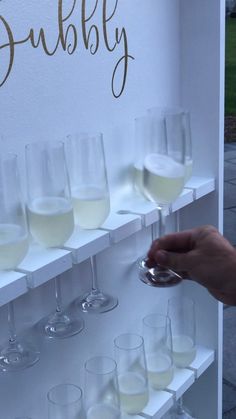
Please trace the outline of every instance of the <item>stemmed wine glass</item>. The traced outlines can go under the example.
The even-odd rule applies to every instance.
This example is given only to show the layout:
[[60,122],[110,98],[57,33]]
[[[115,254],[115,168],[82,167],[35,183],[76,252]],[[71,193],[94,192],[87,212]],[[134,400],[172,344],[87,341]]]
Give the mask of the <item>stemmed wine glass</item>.
[[[143,185],[145,194],[148,199],[156,204],[159,212],[159,238],[165,234],[165,214],[168,207],[181,193],[184,187],[186,170],[185,161],[186,163],[186,156],[185,137],[182,112],[173,110],[154,108],[149,111],[149,115],[152,132],[151,141],[152,150],[144,157],[143,164]],[[148,285],[160,287],[171,286],[179,283],[182,279],[178,273],[158,265],[149,269],[146,263],[147,259],[144,257],[138,261],[140,279]]]
[[[74,229],[74,220],[69,180],[65,156],[64,146],[63,142],[58,141],[52,142],[43,142],[32,143],[27,145],[25,150],[27,182],[27,211],[30,231],[33,239],[43,247],[61,247],[71,235]],[[80,332],[83,328],[83,321],[74,316],[71,310],[64,310],[62,306],[60,280],[58,276],[55,279],[56,308],[55,312],[44,318],[37,325],[47,337],[56,338],[63,338],[68,337]]]
[[[110,198],[107,178],[103,140],[103,137],[101,133],[90,134],[86,133],[79,133],[75,135],[68,136],[67,141],[67,154],[70,178],[71,185],[72,199],[75,217],[75,222],[78,227],[84,229],[96,229],[100,227],[108,216],[110,211]],[[74,302],[85,312],[92,312],[99,313],[109,311],[116,307],[118,303],[117,298],[102,292],[99,288],[97,278],[96,256],[91,256],[90,259],[92,275],[92,290],[87,293]]]
[[[0,156],[0,270],[14,270],[27,254],[29,244],[28,235],[28,229],[19,178],[17,155],[9,153]],[[21,338],[17,337],[15,327],[13,302],[8,303],[8,316],[9,338],[8,345],[0,349],[0,371],[19,371],[36,363],[39,359],[39,352],[30,344]]]
[[144,196],[145,196],[143,181],[143,161],[146,155],[150,153],[152,149],[151,144],[151,123],[149,115],[145,115],[135,118],[134,122],[135,152],[134,160],[133,177],[133,184],[135,191]]

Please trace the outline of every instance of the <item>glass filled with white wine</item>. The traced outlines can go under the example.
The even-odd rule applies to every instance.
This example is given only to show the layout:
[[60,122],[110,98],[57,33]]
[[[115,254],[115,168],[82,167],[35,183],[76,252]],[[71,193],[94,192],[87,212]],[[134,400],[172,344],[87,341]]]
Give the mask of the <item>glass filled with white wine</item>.
[[[20,176],[18,168],[18,156],[12,153],[0,154],[0,271],[15,270],[27,254],[29,245],[28,229],[26,217],[24,201],[20,181]],[[8,305],[8,321],[9,337],[8,344],[0,349],[0,371],[8,372],[9,371],[18,371],[30,366],[39,360],[39,352],[30,344],[16,335],[14,316],[14,309],[12,300]]]
[[135,118],[134,123],[134,131],[135,149],[133,173],[133,184],[135,191],[141,195],[145,195],[143,181],[143,163],[145,156],[152,150],[151,143],[151,123],[149,115],[144,115],[139,117]]
[[[143,163],[143,185],[145,196],[151,201],[155,203],[159,212],[159,238],[165,234],[165,215],[170,204],[177,199],[183,190],[185,182],[186,170],[186,143],[182,112],[178,111],[159,108],[154,108],[149,110],[148,114],[150,119],[152,133],[151,144],[152,150],[145,157]],[[139,269],[140,279],[145,283],[152,286],[162,287],[175,285],[181,281],[181,275],[159,265],[149,268],[146,264],[146,257],[139,259]]]
[[[60,141],[44,141],[28,144],[25,149],[27,190],[27,212],[30,231],[34,241],[45,248],[62,247],[71,235],[74,229],[74,218],[68,171],[65,156],[64,143]],[[71,336],[81,331],[83,327],[83,321],[77,318],[69,310],[65,311],[62,306],[60,278],[55,277],[56,311],[50,315],[41,320],[38,325],[46,336],[53,338],[62,338]]]
[[149,399],[148,380],[147,369],[143,337],[139,335],[131,333],[125,333],[115,338],[114,342],[115,354],[115,358],[117,363],[118,377],[119,391],[120,395],[121,409],[128,414],[135,415],[141,413],[147,404]]
[[120,402],[117,377],[117,366],[115,360],[106,356],[96,356],[85,361],[85,382],[84,393],[86,417],[88,419],[121,419]]
[[[72,200],[75,217],[75,223],[78,229],[78,234],[80,234],[80,229],[90,230],[100,228],[110,213],[110,198],[107,175],[103,139],[102,133],[79,133],[67,136],[66,146],[72,196]],[[74,303],[81,308],[83,312],[87,312],[100,313],[109,311],[116,307],[118,303],[117,299],[111,295],[103,292],[99,289],[97,275],[96,255],[90,257],[92,280],[92,289]]]
[[172,347],[172,343],[171,322],[169,317],[158,313],[153,313],[143,317],[143,335],[144,339],[149,383],[154,390],[163,390],[170,384],[173,378],[173,368]]

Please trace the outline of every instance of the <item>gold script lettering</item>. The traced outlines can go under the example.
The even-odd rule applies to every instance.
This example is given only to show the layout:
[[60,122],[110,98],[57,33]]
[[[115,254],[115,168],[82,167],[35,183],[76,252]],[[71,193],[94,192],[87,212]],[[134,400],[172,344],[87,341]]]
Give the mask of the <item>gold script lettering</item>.
[[[103,38],[105,49],[111,54],[118,46],[122,47],[122,55],[116,63],[112,74],[111,83],[112,94],[116,98],[120,97],[124,90],[127,78],[129,60],[133,60],[135,58],[129,54],[127,33],[124,27],[120,29],[116,26],[113,37],[109,32],[109,23],[115,16],[119,0],[114,0],[114,7],[109,15],[107,11],[107,0],[102,1],[102,39],[98,25],[92,23],[92,19],[96,16],[98,7],[98,0],[94,0],[92,10],[88,11],[88,4],[87,0],[81,0],[81,23],[82,41],[85,48],[93,55],[97,53],[101,46],[101,41]],[[0,88],[7,81],[12,71],[14,63],[16,46],[29,42],[34,49],[41,47],[46,55],[52,56],[58,51],[59,47],[70,56],[77,50],[78,44],[78,29],[75,24],[69,22],[69,19],[73,16],[78,0],[72,0],[69,12],[64,16],[63,3],[66,0],[58,0],[58,7],[57,30],[55,42],[53,48],[49,49],[47,38],[44,28],[41,28],[36,34],[34,28],[30,28],[26,37],[20,40],[16,40],[12,29],[4,17],[0,15],[0,29],[6,36],[7,41],[0,45],[0,52],[4,50],[8,53],[6,68],[4,68],[0,77]],[[120,76],[118,78],[118,71]]]

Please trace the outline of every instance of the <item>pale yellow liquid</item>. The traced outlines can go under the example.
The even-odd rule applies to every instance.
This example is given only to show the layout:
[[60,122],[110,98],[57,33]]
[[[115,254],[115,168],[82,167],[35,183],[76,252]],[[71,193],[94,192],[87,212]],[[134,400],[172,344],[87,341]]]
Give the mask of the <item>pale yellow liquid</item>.
[[185,185],[190,178],[191,178],[192,174],[193,163],[192,159],[188,158],[187,159],[185,165]]
[[153,201],[159,204],[167,204],[172,202],[179,196],[183,189],[185,180],[185,166],[178,163],[173,159],[169,157],[164,155],[154,154],[150,154],[145,158],[144,165],[144,184],[145,194]]
[[183,368],[189,366],[195,358],[196,354],[196,349],[194,345],[193,341],[189,336],[183,335],[179,335],[177,336],[173,336],[173,358],[174,364],[178,367]]
[[28,208],[28,215],[31,234],[36,241],[43,246],[48,247],[54,247],[61,246],[68,240],[72,233],[74,228],[74,221],[72,205],[67,199],[58,197],[42,197],[34,200]]
[[126,373],[122,374],[118,377],[119,384],[120,398],[121,406],[124,411],[129,414],[137,414],[141,412],[148,402],[149,397],[145,379],[139,374],[131,372]]
[[169,385],[173,378],[173,370],[171,358],[167,355],[163,354],[158,354],[154,353],[149,355],[148,354],[147,359],[148,379],[150,384],[154,389],[159,390],[166,388]]
[[75,218],[75,223],[81,227],[85,229],[95,229],[101,226],[104,222],[108,216],[110,211],[110,200],[108,195],[104,196],[104,192],[103,195],[100,190],[94,188],[91,190],[72,190],[72,202],[74,210]]
[[103,403],[98,403],[100,404],[96,404],[88,409],[87,412],[87,419],[119,419],[120,417],[120,411],[116,408],[110,405]]
[[144,194],[143,179],[143,169],[138,167],[134,166],[134,187],[137,192],[143,195]]
[[4,270],[15,269],[17,266],[24,258],[27,253],[29,245],[28,240],[28,236],[22,227],[18,225],[14,224],[0,224],[0,270]]

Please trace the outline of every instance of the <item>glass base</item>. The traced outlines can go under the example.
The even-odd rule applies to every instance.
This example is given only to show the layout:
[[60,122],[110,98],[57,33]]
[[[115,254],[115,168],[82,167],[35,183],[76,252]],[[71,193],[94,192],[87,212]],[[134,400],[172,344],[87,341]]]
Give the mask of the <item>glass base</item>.
[[39,359],[39,352],[30,344],[21,340],[16,340],[8,343],[8,344],[5,348],[1,348],[0,353],[0,372],[9,372],[20,371],[34,365]]
[[94,290],[84,295],[77,301],[76,300],[76,305],[80,307],[80,308],[83,312],[100,313],[101,313],[113,310],[118,304],[118,300],[114,297],[110,295],[97,291]]
[[65,338],[73,336],[81,332],[84,327],[84,323],[82,319],[77,318],[67,313],[63,312],[57,312],[56,312],[44,318],[38,322],[37,327],[46,337],[51,338]]
[[150,268],[146,265],[147,259],[148,258],[144,257],[138,260],[139,279],[146,284],[155,287],[170,287],[178,284],[182,281],[182,277],[177,273],[171,270],[160,265],[156,265],[155,267]]

